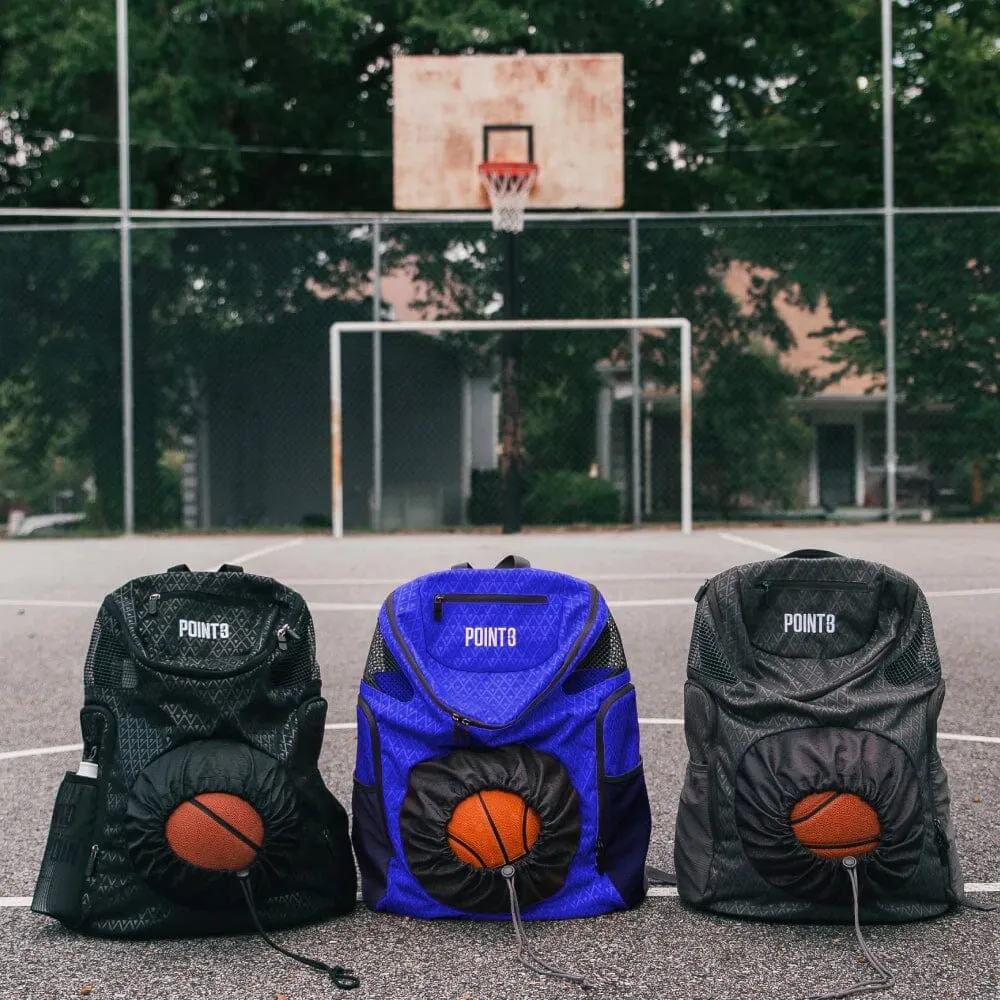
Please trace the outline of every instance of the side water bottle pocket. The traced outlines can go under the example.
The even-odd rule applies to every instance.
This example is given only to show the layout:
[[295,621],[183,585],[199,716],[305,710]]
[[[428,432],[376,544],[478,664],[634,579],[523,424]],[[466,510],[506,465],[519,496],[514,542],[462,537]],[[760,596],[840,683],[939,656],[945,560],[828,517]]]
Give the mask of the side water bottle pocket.
[[84,760],[77,772],[66,772],[58,791],[45,850],[31,906],[32,911],[54,917],[70,927],[77,927],[82,919],[82,898],[85,879],[95,841],[98,800],[97,764]]

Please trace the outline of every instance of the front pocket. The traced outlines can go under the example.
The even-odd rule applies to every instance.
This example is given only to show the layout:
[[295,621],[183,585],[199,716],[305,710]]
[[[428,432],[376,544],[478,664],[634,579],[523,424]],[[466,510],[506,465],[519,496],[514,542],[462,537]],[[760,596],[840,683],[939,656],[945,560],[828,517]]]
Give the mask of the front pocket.
[[609,877],[627,906],[637,905],[645,896],[645,863],[651,832],[651,814],[640,752],[636,695],[633,685],[628,684],[613,692],[605,701],[598,712],[596,736],[599,818],[596,864],[599,872]]
[[357,710],[358,732],[356,763],[352,796],[351,838],[362,876],[362,895],[367,905],[374,909],[387,891],[388,867],[394,852],[388,830],[383,797],[380,740],[373,712],[363,697],[359,697]]
[[701,906],[709,901],[709,887],[715,847],[712,828],[711,807],[711,764],[689,761],[680,798],[675,833],[674,859],[679,896],[686,902]]
[[600,814],[597,859],[598,872],[608,876],[626,905],[632,907],[638,905],[646,895],[645,866],[652,826],[650,805],[641,761],[635,769],[623,775],[604,778],[599,789],[600,801]]
[[57,918],[72,929],[82,922],[82,895],[91,859],[96,851],[96,831],[98,811],[98,779],[67,771],[58,790],[47,841],[31,906],[32,911]]
[[938,751],[933,747],[928,770],[936,846],[943,868],[946,884],[945,892],[949,902],[954,903],[960,901],[964,895],[964,882],[955,842],[955,837],[950,818],[950,795],[947,776]]

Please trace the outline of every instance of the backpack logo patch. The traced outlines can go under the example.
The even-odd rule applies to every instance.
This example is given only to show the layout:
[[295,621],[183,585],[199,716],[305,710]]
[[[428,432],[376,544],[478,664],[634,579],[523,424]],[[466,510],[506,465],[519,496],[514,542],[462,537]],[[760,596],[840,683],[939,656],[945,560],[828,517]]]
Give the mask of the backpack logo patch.
[[230,627],[228,623],[222,622],[208,622],[186,619],[179,619],[179,637],[218,639],[228,639],[230,635]]
[[785,613],[784,618],[784,633],[834,634],[836,630],[836,615],[831,613]]
[[465,627],[465,646],[497,648],[502,647],[514,647],[517,643],[517,631],[515,627]]

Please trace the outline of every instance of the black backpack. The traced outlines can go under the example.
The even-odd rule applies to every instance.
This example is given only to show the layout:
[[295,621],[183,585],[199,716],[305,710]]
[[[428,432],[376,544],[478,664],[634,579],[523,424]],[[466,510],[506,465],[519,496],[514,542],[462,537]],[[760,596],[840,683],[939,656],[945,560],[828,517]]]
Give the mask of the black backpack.
[[[123,937],[187,936],[289,926],[348,912],[355,904],[356,878],[345,810],[324,785],[318,769],[327,705],[321,696],[312,619],[302,596],[278,582],[226,565],[217,572],[192,572],[185,566],[130,581],[105,598],[97,617],[85,665],[85,702],[80,716],[84,747],[80,771],[64,776],[31,908],[78,930]],[[167,824],[181,804],[193,803],[245,800],[259,816],[263,834],[247,834],[233,819],[228,831],[243,843],[249,863],[235,871],[213,860],[180,857],[167,843]]]
[[805,796],[826,791],[854,794],[874,808],[881,826],[877,849],[855,856],[861,918],[880,921],[906,921],[939,915],[963,899],[963,881],[950,821],[947,777],[936,744],[937,721],[945,692],[930,614],[923,593],[912,579],[882,564],[805,549],[777,559],[732,568],[711,579],[699,590],[685,692],[685,731],[690,757],[679,806],[675,840],[675,860],[679,894],[686,903],[729,915],[782,920],[852,921],[853,893],[842,859],[819,857],[800,842],[792,828],[792,811]]

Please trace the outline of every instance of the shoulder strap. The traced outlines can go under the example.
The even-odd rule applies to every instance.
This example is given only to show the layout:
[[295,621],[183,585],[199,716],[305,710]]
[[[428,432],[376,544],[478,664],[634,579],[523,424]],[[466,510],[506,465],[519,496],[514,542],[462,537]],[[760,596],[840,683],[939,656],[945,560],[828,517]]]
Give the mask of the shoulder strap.
[[531,564],[527,559],[521,556],[511,554],[507,556],[498,563],[495,568],[500,569],[526,568],[530,568]]
[[793,551],[777,558],[785,559],[792,558],[841,558],[840,554],[827,550],[807,548]]

